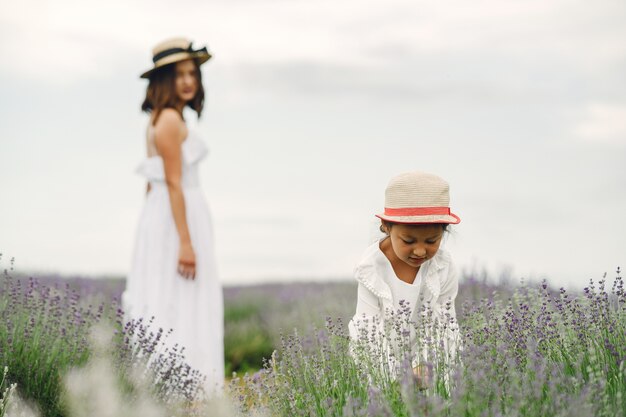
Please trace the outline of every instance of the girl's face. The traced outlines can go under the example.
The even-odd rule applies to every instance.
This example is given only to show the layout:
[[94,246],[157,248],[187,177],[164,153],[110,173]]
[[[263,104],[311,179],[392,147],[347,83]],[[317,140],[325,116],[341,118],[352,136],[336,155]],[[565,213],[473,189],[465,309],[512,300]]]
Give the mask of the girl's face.
[[415,225],[393,224],[393,226],[385,228],[390,238],[391,246],[396,257],[401,261],[412,267],[417,268],[425,262],[435,256],[440,246],[444,231],[442,226],[438,224],[434,225]]
[[198,90],[197,66],[193,60],[190,59],[176,63],[175,72],[176,73],[175,80],[175,90],[177,98],[183,103],[186,103],[190,101],[195,97]]

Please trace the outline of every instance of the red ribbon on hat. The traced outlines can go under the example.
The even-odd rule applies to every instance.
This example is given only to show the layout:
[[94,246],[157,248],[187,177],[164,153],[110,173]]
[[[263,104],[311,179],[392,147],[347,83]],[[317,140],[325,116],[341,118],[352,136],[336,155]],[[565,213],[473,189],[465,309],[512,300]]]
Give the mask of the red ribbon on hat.
[[450,215],[450,207],[415,207],[413,208],[385,208],[384,214],[388,216],[414,216],[437,215]]

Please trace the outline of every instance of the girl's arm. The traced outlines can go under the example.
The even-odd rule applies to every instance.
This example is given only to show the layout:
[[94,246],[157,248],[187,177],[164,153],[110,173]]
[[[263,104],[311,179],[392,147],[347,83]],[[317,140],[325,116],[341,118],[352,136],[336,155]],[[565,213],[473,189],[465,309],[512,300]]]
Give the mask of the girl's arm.
[[440,327],[446,353],[446,361],[452,360],[457,357],[457,352],[461,347],[459,329],[456,317],[455,302],[459,287],[458,278],[458,270],[452,261],[448,268],[448,272],[441,285],[441,293],[437,302],[439,313]]
[[182,143],[186,135],[185,125],[180,114],[173,109],[163,109],[155,126],[155,143],[159,154],[163,159],[165,175],[172,213],[177,230],[180,244],[178,269],[182,276],[193,279],[195,275],[195,255],[191,242],[186,216],[185,204],[182,186]]
[[[451,261],[448,268],[448,272],[441,284],[441,292],[437,304],[439,305],[442,318],[446,323],[453,324],[453,327],[456,327],[456,321],[455,300],[457,296],[459,287],[458,278],[458,272],[456,266]],[[451,320],[454,323],[450,323]]]
[[[381,317],[381,313],[378,304],[378,300],[376,296],[364,286],[359,282],[358,289],[356,312],[349,324],[350,338],[355,341],[359,340],[360,329],[368,328],[372,325],[374,320]],[[365,320],[367,320],[367,324],[366,326]]]

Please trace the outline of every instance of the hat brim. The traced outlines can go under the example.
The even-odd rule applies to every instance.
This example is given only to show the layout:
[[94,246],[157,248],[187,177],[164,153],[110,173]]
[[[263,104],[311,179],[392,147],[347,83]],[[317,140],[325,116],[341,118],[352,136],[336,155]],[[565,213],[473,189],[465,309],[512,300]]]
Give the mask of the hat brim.
[[167,65],[182,61],[189,59],[193,59],[197,61],[199,66],[208,61],[212,56],[210,53],[202,52],[193,53],[187,52],[180,52],[175,54],[168,56],[158,61],[154,66],[154,67],[145,72],[141,74],[140,78],[149,78],[152,73],[156,70]]
[[382,214],[376,214],[375,216],[383,220],[395,223],[408,224],[434,224],[438,223],[453,224],[457,224],[461,222],[460,218],[455,214],[451,213],[448,215],[436,215],[414,216],[389,216]]

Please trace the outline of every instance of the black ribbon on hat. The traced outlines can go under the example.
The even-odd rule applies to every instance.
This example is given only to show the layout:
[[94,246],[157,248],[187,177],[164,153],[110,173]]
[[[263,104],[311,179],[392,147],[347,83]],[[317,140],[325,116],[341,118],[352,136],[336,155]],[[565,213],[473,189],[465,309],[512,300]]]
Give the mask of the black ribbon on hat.
[[192,54],[204,53],[208,55],[208,51],[206,46],[200,49],[194,50],[191,44],[187,49],[183,48],[171,48],[158,53],[158,54],[154,55],[152,61],[156,64],[159,60],[171,55],[178,53],[184,52]]

